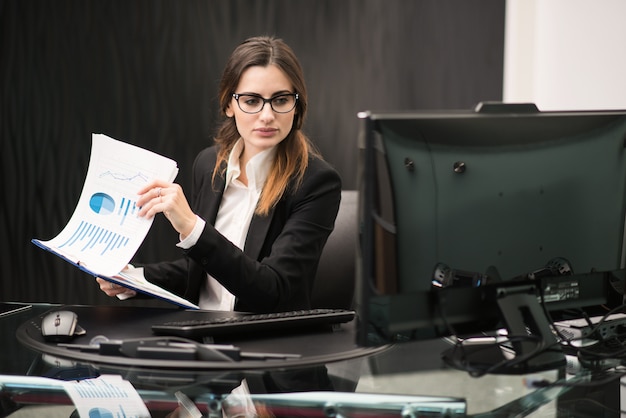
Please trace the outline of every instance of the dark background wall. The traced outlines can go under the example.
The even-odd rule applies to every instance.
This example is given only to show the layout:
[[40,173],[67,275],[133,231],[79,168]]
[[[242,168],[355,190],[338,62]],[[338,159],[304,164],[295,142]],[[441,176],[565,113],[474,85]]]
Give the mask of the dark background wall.
[[[91,277],[30,243],[31,238],[50,239],[67,223],[80,194],[88,163],[92,132],[100,133],[153,150],[176,160],[181,170],[177,181],[185,188],[189,184],[191,164],[197,151],[210,144],[217,119],[216,88],[225,60],[234,47],[248,36],[271,33],[284,39],[294,48],[304,67],[310,93],[310,109],[305,129],[326,158],[341,172],[346,190],[356,188],[358,113],[363,110],[446,109],[470,108],[481,100],[501,100],[505,1],[423,0],[196,0],[174,1],[146,0],[0,0],[0,131],[2,170],[0,209],[0,300],[98,304],[117,303],[101,294]],[[176,236],[162,217],[158,217],[136,259],[150,261],[177,257]]]

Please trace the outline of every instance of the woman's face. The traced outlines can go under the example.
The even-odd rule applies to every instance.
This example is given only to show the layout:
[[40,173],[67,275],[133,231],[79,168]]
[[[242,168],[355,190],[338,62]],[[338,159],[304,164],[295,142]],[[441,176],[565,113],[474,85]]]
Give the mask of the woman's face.
[[[294,120],[295,108],[287,113],[278,113],[273,110],[269,103],[264,103],[262,111],[252,114],[243,112],[238,105],[236,99],[232,98],[226,112],[227,117],[234,117],[238,131],[246,145],[244,151],[248,158],[262,151],[278,144],[290,133]],[[253,66],[246,69],[241,77],[235,93],[240,95],[247,94],[257,95],[267,99],[286,93],[294,93],[291,82],[280,68],[274,65],[267,66]],[[239,99],[243,105],[243,97]]]

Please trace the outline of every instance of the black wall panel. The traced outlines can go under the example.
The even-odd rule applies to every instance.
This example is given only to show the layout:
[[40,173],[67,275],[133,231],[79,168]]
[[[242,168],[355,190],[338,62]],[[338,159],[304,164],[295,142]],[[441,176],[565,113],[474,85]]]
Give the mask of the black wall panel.
[[[288,41],[303,62],[310,92],[310,110],[305,128],[326,158],[341,172],[347,190],[356,186],[358,110],[375,110],[468,108],[482,100],[501,100],[504,23],[504,1],[496,0],[465,1],[461,0],[162,0],[0,0],[0,131],[2,170],[0,209],[0,300],[100,304],[117,303],[101,294],[93,279],[30,243],[31,238],[49,239],[59,232],[72,214],[86,174],[92,132],[105,134],[158,152],[179,161],[179,183],[188,186],[192,159],[200,149],[210,144],[217,117],[215,93],[221,70],[230,51],[245,37],[260,34],[274,34]],[[159,216],[136,258],[142,262],[177,257],[176,236],[163,218]]]

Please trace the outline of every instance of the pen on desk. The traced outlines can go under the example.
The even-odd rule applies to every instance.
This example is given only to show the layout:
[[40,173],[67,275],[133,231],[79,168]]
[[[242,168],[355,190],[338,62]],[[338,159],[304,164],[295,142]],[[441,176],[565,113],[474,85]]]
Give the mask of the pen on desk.
[[57,347],[62,347],[70,349],[74,349],[82,351],[85,351],[98,352],[100,348],[99,345],[84,344],[62,343],[57,343]]
[[255,359],[294,359],[301,358],[301,354],[281,353],[275,353],[253,352],[241,352],[240,355],[242,358]]

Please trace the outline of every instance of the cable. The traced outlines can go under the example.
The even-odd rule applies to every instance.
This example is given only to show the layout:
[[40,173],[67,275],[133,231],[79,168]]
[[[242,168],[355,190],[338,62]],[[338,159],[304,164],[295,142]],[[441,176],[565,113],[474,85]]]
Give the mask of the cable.
[[[626,354],[626,335],[620,336],[613,336],[609,338],[604,338],[599,331],[610,316],[623,310],[626,306],[626,304],[622,304],[606,312],[596,324],[591,323],[590,328],[585,334],[577,338],[567,338],[558,332],[558,328],[553,326],[559,335],[562,344],[566,344],[576,350],[580,359],[581,355],[587,356],[587,361],[610,359],[618,359]],[[575,341],[581,341],[594,335],[597,343],[588,347],[576,346],[572,344]],[[611,347],[612,342],[615,346]]]
[[[473,377],[480,377],[488,374],[501,372],[507,369],[513,369],[544,353],[548,348],[541,337],[533,335],[512,335],[501,341],[496,341],[492,344],[487,344],[483,347],[477,346],[472,347],[471,354],[466,347],[464,342],[471,342],[471,340],[481,338],[480,336],[461,339],[457,337],[454,345],[450,352],[450,360],[453,366],[459,369],[467,372]],[[477,367],[471,363],[470,357],[483,350],[492,350],[495,346],[502,350],[510,350],[516,342],[532,341],[537,343],[534,349],[528,353],[522,354],[516,354],[514,358],[510,359],[505,359],[490,366],[486,367]],[[439,311],[439,315],[450,335],[457,336],[455,329],[449,321],[445,312],[444,308],[446,300],[444,292],[438,292],[438,302],[436,305]]]

